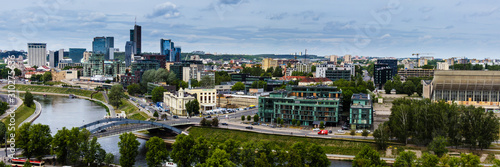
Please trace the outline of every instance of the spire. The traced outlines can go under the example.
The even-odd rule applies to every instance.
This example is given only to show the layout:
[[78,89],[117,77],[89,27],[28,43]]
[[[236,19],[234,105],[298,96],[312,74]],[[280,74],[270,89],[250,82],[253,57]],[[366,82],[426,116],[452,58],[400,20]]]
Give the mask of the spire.
[[137,25],[137,17],[135,17],[135,23],[133,24]]

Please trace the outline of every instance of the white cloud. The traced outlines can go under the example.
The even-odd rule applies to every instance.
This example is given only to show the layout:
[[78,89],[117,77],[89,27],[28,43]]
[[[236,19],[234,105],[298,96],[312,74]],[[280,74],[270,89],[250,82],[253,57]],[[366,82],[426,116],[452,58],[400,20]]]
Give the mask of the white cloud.
[[381,36],[380,39],[383,39],[391,37],[391,35],[389,34],[385,34]]
[[155,7],[153,11],[153,13],[147,15],[148,18],[164,17],[166,19],[179,17],[180,15],[177,5],[174,4],[170,2],[165,2],[167,3],[160,4]]

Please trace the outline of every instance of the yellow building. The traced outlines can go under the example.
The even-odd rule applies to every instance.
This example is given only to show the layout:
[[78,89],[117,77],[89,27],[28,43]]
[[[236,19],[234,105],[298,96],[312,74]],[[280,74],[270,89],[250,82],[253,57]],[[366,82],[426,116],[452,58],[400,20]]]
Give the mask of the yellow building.
[[275,60],[271,58],[264,58],[262,61],[262,69],[266,70],[271,67],[276,68],[278,65],[277,60]]
[[76,70],[55,70],[53,69],[49,72],[51,72],[53,82],[54,81],[60,81],[66,79],[66,80],[77,79],[78,77],[78,71]]
[[177,93],[165,92],[164,93],[164,104],[170,107],[170,112],[174,115],[187,115],[185,104],[190,101],[194,100],[195,99],[194,96],[189,95],[185,94],[185,92],[183,88],[180,88],[178,92]]
[[186,93],[188,93],[192,95],[195,95],[200,105],[200,110],[203,111],[211,110],[216,109],[217,97],[216,98],[217,94],[216,89],[185,89]]

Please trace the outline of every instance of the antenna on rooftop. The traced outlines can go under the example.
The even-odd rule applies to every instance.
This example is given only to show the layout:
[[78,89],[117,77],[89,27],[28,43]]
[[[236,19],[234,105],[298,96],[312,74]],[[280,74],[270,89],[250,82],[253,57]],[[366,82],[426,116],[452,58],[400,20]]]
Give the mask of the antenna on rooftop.
[[137,17],[135,17],[135,23],[133,24],[137,25]]

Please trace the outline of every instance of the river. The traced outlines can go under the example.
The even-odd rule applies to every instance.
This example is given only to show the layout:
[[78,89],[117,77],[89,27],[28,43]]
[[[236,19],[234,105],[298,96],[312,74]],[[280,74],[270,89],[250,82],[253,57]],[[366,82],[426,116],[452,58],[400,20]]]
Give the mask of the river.
[[[103,118],[106,114],[106,110],[102,107],[94,103],[84,99],[71,99],[65,96],[50,96],[44,97],[40,95],[34,95],[34,99],[41,103],[42,107],[42,114],[33,122],[49,125],[53,136],[57,131],[63,127],[70,129],[73,127],[78,127],[86,123],[89,123]],[[115,163],[119,163],[118,161],[120,156],[118,146],[119,136],[114,136],[112,137],[101,138],[97,140],[101,145],[103,149],[105,149],[107,153],[111,153],[115,155]],[[140,143],[139,150],[139,154],[136,158],[135,166],[147,166],[145,159],[146,150],[145,145],[146,140],[138,139]],[[332,164],[329,166],[342,167],[347,167],[352,166],[351,162],[343,161],[335,161],[331,160]]]

